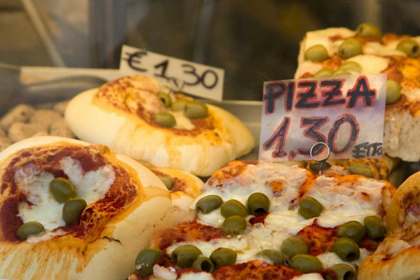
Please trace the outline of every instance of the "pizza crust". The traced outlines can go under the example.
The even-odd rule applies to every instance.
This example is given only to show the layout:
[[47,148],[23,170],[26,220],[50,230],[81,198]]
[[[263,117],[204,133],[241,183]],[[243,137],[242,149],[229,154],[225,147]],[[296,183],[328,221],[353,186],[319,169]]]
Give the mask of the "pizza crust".
[[70,101],[65,113],[65,118],[70,128],[78,138],[91,143],[99,143],[109,146],[112,150],[129,156],[147,165],[160,168],[177,168],[201,176],[209,176],[227,162],[250,152],[255,144],[252,134],[240,120],[228,112],[215,106],[208,105],[209,113],[216,123],[216,128],[212,130],[205,130],[197,135],[180,135],[168,129],[152,126],[139,117],[120,110],[113,106],[106,100],[96,101],[95,96],[99,89],[91,89],[80,94]]
[[[117,155],[109,152],[103,156],[110,157],[113,162],[127,170],[139,182],[137,195],[125,211],[112,218],[106,225],[99,238],[87,244],[84,239],[74,237],[70,234],[35,243],[23,242],[11,242],[4,240],[0,240],[0,277],[14,279],[125,279],[134,269],[134,260],[139,251],[148,244],[154,232],[165,227],[172,225],[172,221],[168,211],[171,207],[171,201],[169,193],[161,181],[149,170],[137,162],[123,155]],[[57,137],[41,137],[28,139],[11,146],[0,154],[0,164],[6,164],[13,157],[14,153],[22,149],[43,145],[69,145],[76,144],[84,146],[90,145],[80,141]],[[0,206],[5,198],[5,193],[0,198]]]

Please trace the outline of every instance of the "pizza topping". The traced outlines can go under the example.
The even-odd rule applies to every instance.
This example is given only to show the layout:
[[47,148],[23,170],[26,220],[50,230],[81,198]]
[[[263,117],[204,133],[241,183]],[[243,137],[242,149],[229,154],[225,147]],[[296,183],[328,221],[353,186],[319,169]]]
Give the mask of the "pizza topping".
[[210,195],[203,197],[196,203],[196,207],[197,211],[201,211],[201,213],[206,214],[207,214],[219,208],[223,203],[223,201],[221,197],[216,195]]
[[372,24],[368,23],[363,23],[359,25],[356,30],[356,35],[363,38],[370,38],[379,40],[382,36],[382,32],[379,28]]
[[173,180],[170,176],[164,175],[157,175],[157,176],[164,184],[168,190],[172,190],[173,186]]
[[66,202],[63,207],[62,212],[62,216],[67,226],[72,226],[76,221],[80,220],[81,215],[84,210],[87,206],[87,204],[85,200],[80,198],[75,198],[77,199],[71,199]]
[[189,102],[185,104],[184,115],[188,118],[195,119],[208,117],[208,110],[207,106],[203,103],[199,102]]
[[229,235],[236,235],[243,234],[243,233],[247,228],[247,221],[243,217],[236,215],[227,218],[223,223],[221,229],[223,232]]
[[275,265],[281,265],[285,263],[286,259],[286,257],[284,253],[278,250],[264,249],[266,250],[264,250],[257,254],[257,257],[261,257],[269,260],[269,262]]
[[343,238],[340,238],[334,243],[333,248],[334,253],[335,253],[344,261],[349,262],[357,260],[360,256],[360,250],[358,245],[351,239],[345,237],[341,237]]
[[192,267],[200,271],[209,272],[213,272],[215,269],[214,263],[208,258],[204,256],[199,256],[195,262],[193,263]]
[[323,208],[322,204],[317,200],[315,198],[309,197],[304,197],[299,201],[299,206],[298,213],[302,216],[307,219],[309,219],[320,216],[321,212],[322,212]]
[[322,269],[322,264],[319,260],[319,259],[311,255],[305,254],[297,254],[291,259],[290,266],[292,268],[300,271],[304,273],[309,273],[317,271]]
[[140,251],[140,252],[137,257],[135,262],[135,266],[137,274],[142,277],[147,277],[153,274],[153,267],[160,258],[162,258],[162,251],[158,249],[145,248]]
[[172,103],[171,97],[170,94],[164,92],[160,92],[159,91],[158,96],[161,100],[165,107],[171,107]]
[[329,57],[327,50],[323,45],[314,45],[306,50],[304,56],[306,61],[307,60],[321,62],[325,60]]
[[385,238],[386,233],[386,229],[382,222],[382,221],[379,217],[375,216],[369,216],[364,219],[364,224],[366,228],[366,233],[369,238],[375,240],[380,240],[384,238]]
[[358,55],[362,53],[363,49],[362,43],[358,40],[354,38],[348,38],[339,46],[338,51],[338,55],[343,58],[350,58]]
[[202,253],[196,246],[190,245],[184,245],[175,249],[171,254],[171,261],[177,265],[177,266],[182,268],[185,267],[191,267],[194,262]]
[[350,162],[349,166],[348,167],[348,171],[352,174],[356,174],[361,175],[366,177],[371,178],[373,177],[373,173],[371,168],[364,162]]
[[362,72],[362,68],[360,64],[356,62],[352,61],[348,61],[340,65],[337,71],[345,71],[355,73],[360,73]]
[[238,215],[242,217],[247,217],[248,215],[248,209],[240,202],[234,199],[230,199],[232,200],[227,201],[222,204],[220,209],[221,211],[221,215],[226,218],[227,218],[234,215]]
[[216,267],[216,269],[218,269],[224,266],[227,266],[236,264],[237,257],[237,253],[231,249],[227,248],[219,248],[212,252],[210,256],[210,258]]
[[35,236],[43,232],[44,230],[44,226],[38,222],[34,221],[32,221],[21,225],[18,230],[16,234],[20,240],[25,240],[32,236]]
[[400,98],[401,96],[401,85],[397,82],[393,80],[388,79],[387,81],[386,88],[386,104],[388,105],[396,103]]
[[357,243],[358,243],[365,237],[366,233],[366,229],[360,222],[356,221],[351,221],[346,223],[345,223],[338,228],[337,233],[338,237],[344,237],[349,238],[353,240]]
[[357,273],[354,267],[350,266],[346,264],[337,264],[329,268],[335,273],[337,280],[356,280],[357,278]]
[[261,193],[255,193],[251,195],[250,195],[247,201],[247,206],[250,213],[254,216],[258,216],[267,213],[270,207],[270,201],[268,197],[265,194]]
[[295,236],[285,239],[281,245],[281,251],[290,258],[298,254],[304,254],[308,253],[308,246],[305,242],[304,240],[297,236]]
[[71,182],[65,178],[60,177],[52,180],[49,185],[50,189],[50,190],[54,196],[54,197],[58,202],[63,203],[70,199],[71,198],[75,198],[77,194],[75,189]]
[[172,101],[171,110],[174,111],[184,111],[185,108],[187,103],[191,102],[190,100],[186,99],[179,99],[173,102]]
[[158,112],[153,115],[153,122],[158,125],[164,127],[174,127],[176,124],[176,120],[172,114],[165,112]]
[[327,77],[333,76],[334,72],[334,71],[330,69],[323,68],[317,72],[313,75],[314,78]]
[[419,45],[417,41],[413,39],[404,39],[400,41],[397,46],[397,50],[404,52],[406,55],[412,58],[414,58],[420,55],[420,49]]

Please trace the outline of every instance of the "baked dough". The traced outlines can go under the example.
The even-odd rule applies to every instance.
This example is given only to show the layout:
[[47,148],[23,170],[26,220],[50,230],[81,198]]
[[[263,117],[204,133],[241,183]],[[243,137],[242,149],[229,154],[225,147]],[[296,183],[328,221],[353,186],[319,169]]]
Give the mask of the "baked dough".
[[173,206],[171,210],[173,215],[173,225],[176,225],[182,222],[187,222],[192,220],[195,215],[195,211],[190,209],[190,206],[194,199],[202,193],[202,189],[204,185],[203,181],[194,175],[184,171],[178,169],[168,168],[149,168],[155,175],[159,175],[168,176],[172,178],[173,182],[173,186],[170,191],[172,200],[172,204]]
[[[392,79],[400,83],[402,96],[398,102],[394,104],[386,106],[384,132],[384,150],[389,156],[401,158],[405,161],[416,162],[420,160],[420,145],[413,145],[420,138],[420,81],[418,78],[420,74],[420,57],[414,58],[410,58],[404,53],[396,49],[399,42],[410,37],[406,35],[401,36],[393,34],[386,34],[378,40],[361,38],[357,38],[363,43],[363,54],[347,59],[344,59],[337,55],[340,44],[347,38],[356,36],[355,31],[345,28],[329,28],[327,29],[308,32],[302,42],[298,58],[298,68],[295,74],[295,79],[312,77],[315,73],[323,68],[330,69],[336,71],[341,64],[347,61],[354,61],[360,64],[362,68],[361,74],[387,73],[388,79]],[[305,51],[311,47],[320,44],[328,50],[329,58],[321,62],[305,61],[304,58]],[[420,37],[411,37],[415,40],[420,43]]]
[[[92,143],[100,143],[108,146],[114,151],[125,154],[147,165],[160,168],[177,168],[201,176],[209,176],[227,162],[250,152],[254,146],[254,140],[250,132],[240,120],[228,112],[215,106],[208,105],[209,116],[201,119],[189,119],[183,116],[182,112],[171,112],[177,120],[177,125],[173,128],[166,128],[156,125],[151,120],[155,113],[167,111],[157,94],[165,89],[159,85],[155,79],[142,76],[134,76],[119,79],[108,83],[98,89],[94,89],[83,92],[70,101],[65,113],[65,118],[71,129],[79,139]],[[171,94],[171,100],[192,99],[180,94]]]
[[[0,277],[10,279],[124,279],[133,271],[135,258],[141,248],[147,245],[156,230],[172,225],[172,221],[165,215],[171,206],[170,194],[162,182],[149,170],[136,161],[124,155],[112,153],[106,146],[97,144],[91,145],[77,140],[55,137],[39,137],[24,140],[9,147],[0,154],[0,174],[1,182],[0,205]],[[15,234],[17,229],[25,220],[36,216],[34,211],[42,206],[43,210],[38,212],[38,217],[50,216],[57,212],[61,220],[61,213],[56,206],[60,205],[49,192],[48,186],[49,182],[44,177],[68,176],[77,189],[78,195],[89,203],[83,212],[80,222],[68,227],[64,225],[57,228],[43,223],[47,233],[41,236],[31,237],[24,241],[18,240]],[[88,189],[92,184],[96,186],[92,192]]]

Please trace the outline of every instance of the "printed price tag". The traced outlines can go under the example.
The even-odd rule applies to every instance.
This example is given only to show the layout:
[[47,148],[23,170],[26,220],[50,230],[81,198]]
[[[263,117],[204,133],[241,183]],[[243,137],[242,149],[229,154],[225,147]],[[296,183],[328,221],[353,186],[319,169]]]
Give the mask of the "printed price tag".
[[126,74],[132,75],[139,74],[153,77],[173,84],[184,92],[196,96],[218,101],[222,101],[224,76],[224,70],[167,56],[136,48],[124,45],[122,49],[120,64],[120,71]]
[[[331,150],[330,159],[367,158],[380,158],[383,153],[383,139],[384,117],[386,98],[386,74],[373,74],[373,75],[329,77],[297,80],[272,81],[264,83],[263,107],[259,156],[260,160],[269,161],[304,160],[310,160],[310,148],[317,142],[325,142]],[[322,144],[315,147],[312,155],[322,157],[327,148]]]

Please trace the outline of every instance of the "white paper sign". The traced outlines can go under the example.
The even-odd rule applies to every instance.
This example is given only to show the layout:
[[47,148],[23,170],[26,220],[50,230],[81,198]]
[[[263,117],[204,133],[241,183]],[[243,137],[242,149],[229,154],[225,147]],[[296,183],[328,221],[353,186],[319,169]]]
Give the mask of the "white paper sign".
[[140,74],[142,75],[151,76],[164,82],[173,83],[176,87],[180,87],[181,91],[196,96],[213,100],[222,101],[223,95],[224,71],[223,69],[213,67],[187,61],[124,45],[122,49],[120,64],[120,71],[125,74],[132,75]]
[[[384,115],[386,99],[386,74],[374,74],[374,75],[327,77],[296,80],[273,81],[264,83],[263,106],[259,158],[265,161],[310,160],[310,148],[317,142],[323,142],[327,144],[331,152],[330,159],[367,158],[381,158],[383,153],[383,141]],[[328,148],[319,144],[314,150],[314,155],[322,159]]]

